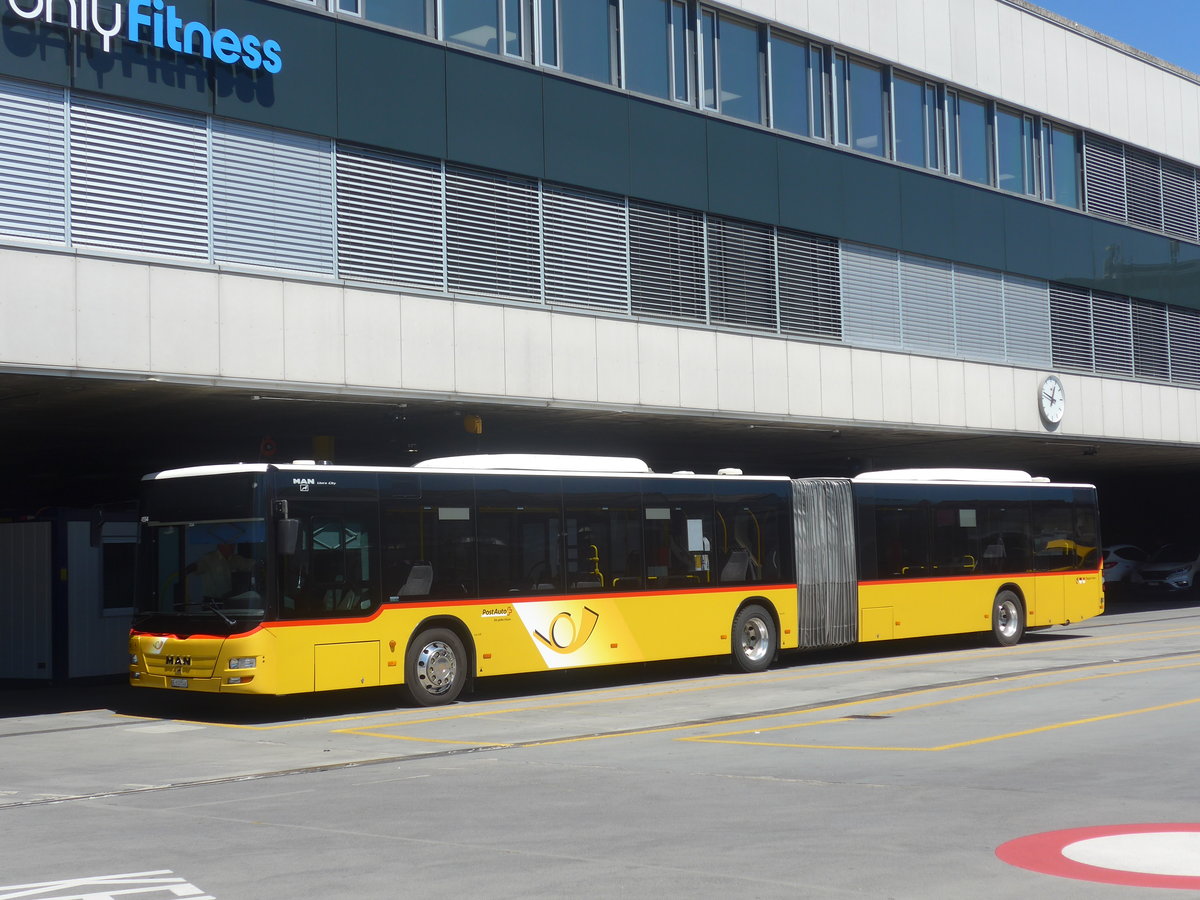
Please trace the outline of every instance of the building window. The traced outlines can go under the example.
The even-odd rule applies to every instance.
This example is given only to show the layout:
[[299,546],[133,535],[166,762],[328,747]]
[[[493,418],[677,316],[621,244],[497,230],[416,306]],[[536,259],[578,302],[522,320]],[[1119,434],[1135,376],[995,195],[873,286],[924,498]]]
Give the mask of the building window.
[[688,86],[688,53],[686,4],[674,0],[625,0],[623,10],[624,59],[625,88],[665,99],[672,99],[686,102],[690,97]]
[[498,36],[500,29],[500,8],[496,0],[443,0],[443,37],[450,42],[494,53],[499,53]]
[[721,16],[709,10],[703,10],[701,16],[701,36],[703,68],[703,92],[704,106],[734,118],[752,122],[763,122],[762,86],[762,68],[758,29],[754,26]]
[[769,39],[771,116],[771,126],[795,134],[812,135],[811,93],[809,61],[809,47],[805,44],[797,43],[772,32]]
[[[446,41],[488,52],[525,58],[525,42],[529,26],[525,5],[521,0],[442,0],[442,34]],[[428,23],[429,17],[428,0],[369,0],[366,18],[425,33],[424,28],[415,27],[417,22]],[[413,24],[397,24],[396,20],[404,20]]]
[[541,62],[548,66],[556,66],[571,74],[605,83],[615,83],[617,79],[616,8],[615,0],[541,0],[540,7]]
[[1050,123],[1043,123],[1042,139],[1043,181],[1046,199],[1065,206],[1079,208],[1079,194],[1080,169],[1077,133]]
[[[929,157],[927,144],[928,130],[927,123],[929,111],[936,117],[936,107],[931,111],[926,109],[926,92],[924,83],[895,74],[892,85],[892,93],[894,128],[894,159],[915,166],[927,166]],[[933,165],[937,165],[935,148]]]
[[885,100],[881,68],[851,59],[848,66],[849,88],[850,143],[853,149],[879,156],[886,156],[886,139],[884,113]]
[[996,121],[997,187],[1007,191],[1028,195],[1036,194],[1035,133],[1033,117],[997,107]]
[[946,95],[946,122],[949,172],[980,184],[991,184],[991,156],[987,105],[984,101],[964,96],[955,91],[947,90]]
[[339,0],[339,7],[342,12],[363,16],[368,21],[420,34],[427,34],[431,31],[429,24],[432,19],[429,0]]

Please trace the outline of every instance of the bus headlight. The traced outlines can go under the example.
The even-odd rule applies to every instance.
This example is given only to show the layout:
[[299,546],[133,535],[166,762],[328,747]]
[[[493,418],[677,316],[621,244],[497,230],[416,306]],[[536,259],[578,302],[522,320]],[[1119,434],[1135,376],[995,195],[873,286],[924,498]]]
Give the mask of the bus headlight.
[[252,669],[256,668],[257,657],[241,657],[229,659],[228,669]]
[[131,654],[130,665],[135,667],[138,663],[138,658],[137,654]]

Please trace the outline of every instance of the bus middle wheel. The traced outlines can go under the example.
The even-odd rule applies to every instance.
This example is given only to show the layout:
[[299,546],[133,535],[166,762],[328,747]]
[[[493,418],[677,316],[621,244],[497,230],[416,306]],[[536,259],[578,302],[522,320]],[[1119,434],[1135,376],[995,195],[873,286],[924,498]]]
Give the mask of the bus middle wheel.
[[465,684],[467,676],[467,658],[462,642],[454,632],[445,628],[434,628],[421,632],[411,643],[406,654],[405,667],[405,685],[413,701],[419,706],[431,706],[451,703],[458,697]]
[[760,605],[749,605],[740,610],[733,623],[731,635],[731,652],[733,661],[737,668],[745,672],[758,672],[767,669],[775,657],[778,650],[778,641],[774,620],[770,613]]
[[1022,638],[1025,628],[1025,613],[1024,606],[1019,596],[1011,590],[1002,590],[997,595],[994,602],[992,614],[992,630],[994,639],[999,646],[1011,646],[1017,644]]

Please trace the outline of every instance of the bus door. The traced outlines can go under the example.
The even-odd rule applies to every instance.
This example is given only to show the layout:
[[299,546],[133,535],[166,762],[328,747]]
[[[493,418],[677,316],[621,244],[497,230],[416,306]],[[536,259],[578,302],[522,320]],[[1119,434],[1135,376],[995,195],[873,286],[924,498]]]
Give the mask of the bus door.
[[1030,624],[1035,626],[1059,623],[1065,620],[1065,574],[1077,568],[1078,559],[1075,550],[1073,513],[1069,491],[1048,491],[1038,491],[1032,504],[1031,529],[1034,571],[1040,576],[1035,579],[1035,602]]

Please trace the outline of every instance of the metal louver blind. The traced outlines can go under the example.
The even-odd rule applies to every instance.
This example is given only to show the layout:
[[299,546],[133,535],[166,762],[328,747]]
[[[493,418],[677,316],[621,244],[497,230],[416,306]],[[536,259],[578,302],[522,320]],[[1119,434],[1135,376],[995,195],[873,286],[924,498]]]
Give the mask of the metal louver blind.
[[1193,168],[1170,160],[1162,159],[1161,166],[1163,197],[1163,228],[1167,233],[1195,242],[1198,238],[1196,172]]
[[1093,291],[1092,295],[1094,362],[1094,371],[1126,375],[1133,375],[1133,342],[1130,298]]
[[773,232],[768,226],[710,216],[708,220],[708,256],[710,321],[772,331],[778,330]]
[[1092,333],[1091,297],[1088,291],[1065,285],[1050,284],[1050,315],[1052,342],[1052,362],[1055,367],[1071,368],[1094,371],[1094,359]]
[[0,234],[18,237],[62,242],[66,241],[66,103],[64,90],[0,80]]
[[842,249],[842,289],[843,337],[849,344],[897,349],[901,343],[899,276],[898,252],[843,242]]
[[71,102],[71,231],[73,243],[205,259],[209,256],[208,148],[206,118],[88,98]]
[[954,295],[956,307],[956,343],[959,353],[968,358],[1004,363],[1007,359],[1003,282],[999,273],[974,267],[958,265],[954,267]]
[[835,240],[778,228],[777,247],[780,328],[782,332],[839,340],[842,334],[841,320],[839,248]]
[[334,274],[334,198],[331,141],[222,120],[213,120],[213,173],[212,178],[214,255],[218,260],[328,274]]
[[545,295],[547,303],[625,313],[630,311],[628,259],[628,220],[624,201],[618,198],[561,187],[543,186],[542,205],[544,251],[543,255]]
[[1168,311],[1170,342],[1171,377],[1175,381],[1200,385],[1200,310],[1180,307],[1170,307]]
[[1129,223],[1156,230],[1163,230],[1163,196],[1158,156],[1130,147],[1125,147],[1127,210]]
[[1132,320],[1134,373],[1137,377],[1167,380],[1170,376],[1169,346],[1167,309],[1164,305],[1134,300],[1132,304]]
[[421,161],[340,146],[337,152],[338,272],[343,278],[445,289],[445,262],[442,172],[440,163]]
[[687,210],[631,202],[629,206],[630,228],[630,263],[632,312],[636,316],[663,318],[706,323],[706,282],[704,266],[704,221],[701,214]]
[[1048,367],[1053,364],[1050,287],[1048,282],[1005,274],[1003,278],[1005,353],[1006,362]]
[[1086,186],[1085,207],[1088,212],[1104,215],[1124,221],[1127,217],[1125,183],[1124,146],[1116,142],[1106,140],[1090,133],[1085,133],[1084,148],[1084,170]]
[[955,307],[951,264],[945,261],[900,254],[901,331],[902,345],[906,350],[929,351],[947,355],[955,355]]
[[538,186],[536,182],[465,169],[447,167],[446,173],[447,247],[449,289],[464,293],[533,300],[541,299],[538,206]]

